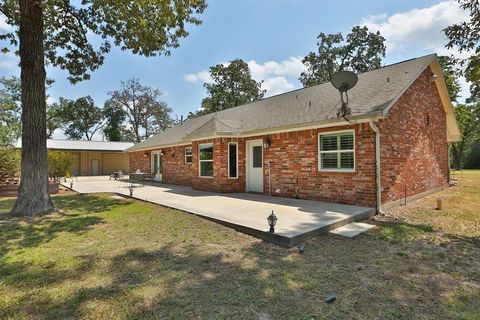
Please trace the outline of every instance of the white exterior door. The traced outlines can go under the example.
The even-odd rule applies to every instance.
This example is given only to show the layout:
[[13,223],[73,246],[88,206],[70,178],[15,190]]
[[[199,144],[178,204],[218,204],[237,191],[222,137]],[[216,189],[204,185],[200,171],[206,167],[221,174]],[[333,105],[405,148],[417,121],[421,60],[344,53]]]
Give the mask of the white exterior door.
[[152,180],[157,181],[162,181],[162,164],[161,153],[159,152],[152,152],[152,160],[151,166]]
[[263,140],[254,140],[252,141],[247,141],[246,147],[247,149],[247,192],[263,192],[263,182],[264,178],[263,167]]
[[91,173],[94,177],[95,176],[100,174],[100,161],[97,159],[92,159],[91,162]]

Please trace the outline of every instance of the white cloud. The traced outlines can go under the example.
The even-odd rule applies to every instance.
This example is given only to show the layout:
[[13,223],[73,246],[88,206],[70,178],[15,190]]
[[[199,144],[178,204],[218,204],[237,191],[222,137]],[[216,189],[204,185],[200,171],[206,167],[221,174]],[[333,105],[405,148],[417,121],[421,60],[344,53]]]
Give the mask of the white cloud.
[[[267,90],[266,96],[276,95],[293,89],[295,86],[291,81],[298,78],[302,72],[306,69],[302,62],[301,63],[302,58],[293,56],[288,59],[279,62],[275,61],[268,61],[264,63],[259,63],[255,60],[251,60],[247,62],[251,71],[252,78],[258,81],[263,81],[262,86],[263,89]],[[188,74],[184,75],[184,79],[189,82],[195,83],[200,82],[213,82],[207,69],[196,73]],[[227,66],[229,62],[221,64]]]
[[195,83],[198,82],[211,82],[212,80],[210,76],[209,71],[205,70],[204,70],[197,73],[188,74],[184,75],[184,79],[189,82]]
[[418,48],[431,50],[441,54],[451,53],[444,48],[447,41],[445,35],[442,30],[446,27],[452,24],[464,21],[468,18],[468,14],[465,10],[461,9],[456,1],[451,0],[441,2],[430,7],[402,12],[391,15],[384,14],[365,16],[360,23],[367,26],[370,30],[379,31],[386,38],[387,52],[397,51],[398,52],[411,51]]
[[271,77],[266,79],[262,84],[262,89],[263,89],[267,90],[266,95],[266,96],[270,96],[283,93],[293,89],[295,88],[294,84],[290,83],[284,76],[281,76],[277,77]]
[[[458,58],[463,59],[470,56],[470,52],[459,52],[456,48],[450,49],[445,48],[447,39],[443,31],[447,26],[469,20],[469,12],[460,8],[458,2],[453,0],[446,0],[438,3],[429,7],[396,13],[392,15],[384,14],[365,16],[360,23],[367,26],[371,31],[379,31],[385,37],[388,55],[392,54],[400,57],[411,58],[412,56],[411,52],[434,52],[440,55],[453,55]],[[461,89],[459,102],[463,100],[470,95],[469,90],[469,85],[462,76],[460,78]]]
[[18,67],[18,57],[14,54],[11,52],[7,52],[9,53],[0,53],[0,69],[13,69]]
[[2,15],[1,17],[0,15],[0,30],[3,31],[11,31],[12,29],[12,27],[8,24],[6,22],[6,17]]
[[248,64],[252,74],[252,77],[256,79],[264,79],[273,76],[289,76],[298,78],[301,72],[306,70],[301,57],[291,57],[287,60],[284,60],[280,62],[274,61],[269,61],[262,64],[258,63],[254,60],[249,61]]

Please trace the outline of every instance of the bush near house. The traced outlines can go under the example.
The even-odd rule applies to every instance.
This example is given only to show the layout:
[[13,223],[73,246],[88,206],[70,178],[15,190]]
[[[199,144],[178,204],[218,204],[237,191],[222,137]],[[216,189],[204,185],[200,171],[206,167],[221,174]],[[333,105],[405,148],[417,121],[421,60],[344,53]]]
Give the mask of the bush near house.
[[65,152],[57,151],[49,151],[48,154],[49,177],[54,179],[55,182],[59,182],[61,178],[66,177],[70,177],[70,169],[73,164],[73,157],[69,154]]
[[0,147],[0,185],[6,184],[9,180],[13,179],[18,176],[19,171],[20,167],[20,155],[19,151],[14,149],[10,147]]

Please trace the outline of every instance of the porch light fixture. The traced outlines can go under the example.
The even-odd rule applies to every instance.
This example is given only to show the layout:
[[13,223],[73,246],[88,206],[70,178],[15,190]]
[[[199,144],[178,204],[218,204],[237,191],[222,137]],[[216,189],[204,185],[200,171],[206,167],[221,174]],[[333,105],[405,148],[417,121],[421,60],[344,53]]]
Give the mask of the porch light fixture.
[[129,188],[130,197],[134,196],[133,195],[134,188],[133,185],[130,185]]
[[271,146],[270,145],[271,142],[268,136],[264,138],[263,143],[264,148],[267,149]]
[[144,153],[144,157],[147,158],[148,157],[148,153],[146,150]]
[[269,233],[273,233],[275,232],[274,228],[278,219],[274,213],[273,209],[272,212],[267,218],[268,223],[270,227]]

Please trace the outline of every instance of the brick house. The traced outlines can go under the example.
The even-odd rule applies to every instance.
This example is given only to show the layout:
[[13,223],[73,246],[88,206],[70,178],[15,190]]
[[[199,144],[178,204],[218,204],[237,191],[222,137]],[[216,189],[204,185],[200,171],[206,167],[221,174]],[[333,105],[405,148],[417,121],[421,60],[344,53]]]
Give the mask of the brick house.
[[218,192],[257,192],[274,196],[291,197],[374,207],[379,211],[385,206],[393,205],[406,198],[420,196],[448,186],[449,178],[448,142],[460,140],[460,135],[446,87],[436,55],[428,55],[360,74],[357,85],[348,92],[351,114],[345,119],[337,116],[340,94],[329,82],[274,96],[249,104],[188,120],[129,148],[130,171],[140,170],[151,173],[154,181],[190,186],[194,189]]

